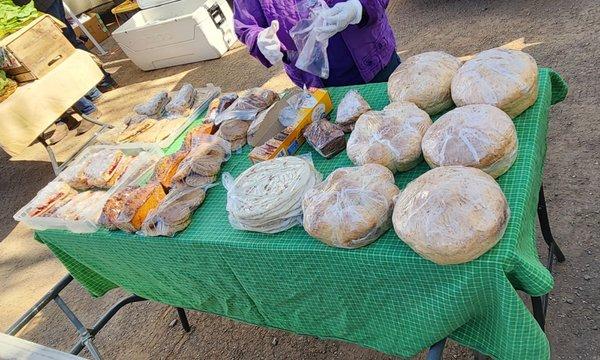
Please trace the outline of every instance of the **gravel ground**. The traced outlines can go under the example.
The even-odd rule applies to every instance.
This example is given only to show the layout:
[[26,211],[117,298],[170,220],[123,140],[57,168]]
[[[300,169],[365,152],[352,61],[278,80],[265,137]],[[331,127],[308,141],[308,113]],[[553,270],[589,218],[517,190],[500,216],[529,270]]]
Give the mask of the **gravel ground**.
[[[546,328],[551,345],[553,359],[600,359],[600,276],[597,271],[600,260],[600,251],[597,246],[600,230],[599,202],[600,168],[597,153],[600,146],[598,107],[600,88],[597,76],[599,62],[600,4],[595,0],[565,1],[494,1],[394,0],[387,11],[395,31],[398,50],[403,58],[425,51],[442,49],[458,56],[466,56],[491,47],[504,46],[525,50],[534,56],[540,66],[552,67],[566,79],[570,86],[569,98],[552,109],[544,181],[551,222],[555,235],[569,260],[555,267],[556,288],[552,291]],[[173,308],[147,302],[131,305],[124,310],[98,335],[96,342],[106,359],[194,358],[213,359],[386,359],[390,357],[376,351],[337,341],[331,341],[260,328],[197,312],[189,312],[192,333],[185,334],[177,324],[169,325],[177,316]],[[0,184],[4,206],[0,212],[0,264],[0,329],[4,329],[66,272],[46,249],[33,240],[32,233],[12,220],[12,215],[52,178],[51,168],[46,162],[10,162],[4,153],[0,153]],[[279,91],[291,85],[279,67],[265,69],[248,55],[244,47],[236,47],[222,59],[143,73],[131,63],[110,39],[103,44],[111,51],[103,59],[122,87],[106,94],[98,104],[108,122],[118,121],[140,98],[137,94],[147,94],[158,88],[172,88],[184,82],[217,84],[229,92],[265,84]],[[54,305],[50,305],[19,335],[24,338],[67,351],[77,336]],[[94,301],[78,284],[71,284],[64,293],[64,297],[86,324],[90,324],[117,299],[125,294],[118,290]],[[463,348],[452,343],[445,353],[445,358],[470,359],[473,355]]]

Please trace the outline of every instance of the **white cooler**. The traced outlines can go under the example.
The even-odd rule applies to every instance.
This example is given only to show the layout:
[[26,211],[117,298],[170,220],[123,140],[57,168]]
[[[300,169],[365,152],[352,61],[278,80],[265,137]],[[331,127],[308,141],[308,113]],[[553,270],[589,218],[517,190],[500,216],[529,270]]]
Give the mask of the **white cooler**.
[[179,0],[168,2],[170,0],[137,0],[141,10],[111,34],[129,58],[142,70],[150,70],[200,61],[218,58],[224,54],[236,40],[231,9],[225,0]]

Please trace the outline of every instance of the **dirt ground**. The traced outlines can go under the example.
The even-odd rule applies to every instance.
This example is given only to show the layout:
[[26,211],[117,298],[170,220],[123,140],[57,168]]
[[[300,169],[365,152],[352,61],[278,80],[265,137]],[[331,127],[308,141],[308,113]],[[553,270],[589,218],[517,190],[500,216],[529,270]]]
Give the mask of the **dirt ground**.
[[[598,109],[600,87],[597,74],[600,63],[600,4],[595,0],[565,1],[535,0],[525,1],[497,0],[493,1],[393,0],[387,12],[396,34],[397,49],[403,58],[428,50],[444,50],[458,56],[466,56],[491,47],[504,46],[525,50],[534,56],[540,66],[553,68],[565,78],[571,87],[568,99],[552,108],[544,180],[552,228],[567,257],[567,262],[555,267],[556,288],[552,291],[546,328],[554,359],[600,359],[600,274],[600,250],[597,245],[600,235],[600,166],[597,154],[600,150],[600,135]],[[388,359],[385,354],[337,341],[330,341],[242,324],[211,315],[190,311],[189,316],[193,331],[186,335],[177,324],[168,325],[176,318],[176,310],[164,305],[146,302],[128,306],[97,336],[96,343],[106,359],[202,358],[208,359]],[[32,232],[12,221],[12,215],[54,176],[48,162],[12,162],[0,151],[0,184],[3,206],[0,212],[0,281],[0,329],[4,330],[23,312],[65,274],[65,270],[49,251],[33,240]],[[155,89],[172,88],[184,82],[197,84],[214,83],[227,92],[263,85],[279,90],[290,84],[280,67],[266,69],[248,55],[244,47],[238,46],[221,59],[143,73],[133,65],[110,38],[104,44],[111,51],[103,59],[122,87],[105,95],[98,104],[106,121],[118,121],[137,102]],[[76,338],[75,332],[53,303],[18,335],[23,338],[68,351]],[[115,290],[102,298],[93,300],[79,285],[72,283],[62,295],[88,326],[118,298],[126,294]],[[472,353],[452,343],[445,353],[445,358],[469,359]]]

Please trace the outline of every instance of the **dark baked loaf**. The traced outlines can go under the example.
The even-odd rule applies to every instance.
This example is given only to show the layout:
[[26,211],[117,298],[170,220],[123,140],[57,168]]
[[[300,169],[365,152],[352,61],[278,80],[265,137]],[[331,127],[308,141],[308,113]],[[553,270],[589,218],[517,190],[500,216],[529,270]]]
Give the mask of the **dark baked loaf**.
[[322,156],[326,158],[331,158],[346,148],[346,141],[342,130],[339,125],[332,123],[324,118],[309,125],[304,131],[304,135],[308,143]]

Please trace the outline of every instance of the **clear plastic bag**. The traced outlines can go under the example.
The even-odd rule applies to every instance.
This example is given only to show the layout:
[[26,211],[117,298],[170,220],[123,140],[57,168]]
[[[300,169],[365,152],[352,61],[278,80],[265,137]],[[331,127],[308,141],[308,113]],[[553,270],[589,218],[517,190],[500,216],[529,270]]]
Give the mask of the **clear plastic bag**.
[[314,107],[317,103],[316,99],[312,95],[308,90],[304,87],[303,91],[296,94],[290,97],[287,101],[288,106],[282,109],[279,115],[279,121],[282,125],[286,127],[294,125],[298,119],[298,114],[301,109],[309,109]]
[[140,115],[145,115],[149,117],[158,117],[162,116],[165,107],[170,100],[169,94],[165,91],[161,91],[156,94],[149,100],[145,103],[139,104],[134,107],[135,112]]
[[376,163],[387,167],[393,172],[410,170],[422,161],[421,140],[426,131],[432,123],[429,115],[412,103],[392,103],[390,107],[380,111],[370,111],[360,116],[347,142],[347,155],[355,165],[363,165],[369,163]]
[[238,98],[224,111],[216,116],[215,121],[217,125],[229,120],[234,120],[253,121],[256,117],[258,113],[266,109],[278,100],[279,96],[274,92],[272,90],[260,88],[254,88],[249,90],[242,96]]
[[229,223],[236,229],[267,233],[277,233],[288,229],[302,222],[302,199],[306,191],[321,181],[321,176],[312,165],[312,161],[308,158],[289,156],[261,162],[252,166],[235,179],[228,173],[223,174],[223,184],[227,190],[227,210],[229,214]]
[[392,219],[395,231],[399,238],[421,256],[439,265],[458,264],[474,260],[489,250],[502,238],[510,217],[510,213],[507,201],[501,189],[494,179],[479,169],[459,166],[448,166],[432,169],[409,183],[397,198]]
[[[229,159],[231,155],[231,147],[229,143],[217,136],[209,135],[199,136],[195,137],[195,142],[193,143],[184,159],[180,162],[175,173],[171,179],[176,182],[184,182],[190,186],[198,185],[201,182],[214,181],[221,168],[221,164]],[[191,175],[192,178],[188,180]]]
[[350,90],[345,94],[337,108],[337,113],[335,121],[338,124],[343,125],[347,125],[356,122],[359,117],[363,114],[371,110],[370,106],[364,99],[360,93],[356,90]]
[[318,29],[325,27],[325,19],[320,16],[320,12],[330,7],[322,0],[304,0],[298,3],[298,12],[302,18],[297,24],[290,29],[289,33],[298,49],[295,55],[295,67],[324,79],[329,78],[329,65],[327,52],[328,42],[329,38],[317,39]]
[[422,148],[425,159],[431,167],[458,165],[478,168],[495,178],[503,174],[512,166],[517,156],[518,141],[515,127],[511,118],[501,110],[490,105],[480,104],[482,105],[469,105],[454,109],[440,117],[427,131],[422,141]]
[[304,131],[304,135],[308,143],[322,156],[329,159],[344,150],[346,146],[345,134],[339,125],[332,123],[326,119],[321,119],[310,124]]
[[302,205],[304,216],[303,225],[306,231],[312,236],[331,246],[343,248],[358,248],[369,244],[374,241],[391,227],[391,217],[394,205],[394,197],[399,193],[399,189],[394,183],[394,176],[390,170],[378,164],[368,164],[358,167],[340,168],[331,173],[326,180],[306,192]]
[[153,181],[143,186],[126,188],[123,192],[116,196],[120,199],[117,203],[119,206],[111,210],[118,213],[116,216],[110,217],[111,221],[110,225],[127,232],[135,232],[140,230],[143,222],[150,212],[158,207],[166,195],[162,186],[159,182]]
[[186,114],[190,109],[194,103],[196,95],[196,91],[192,85],[187,83],[182,86],[180,90],[176,92],[169,103],[165,107],[168,116],[182,116]]
[[201,205],[205,198],[206,194],[206,187],[184,187],[175,188],[167,195],[156,209],[149,213],[143,223],[139,234],[145,236],[173,236],[178,232],[184,230],[190,223],[193,212]]

